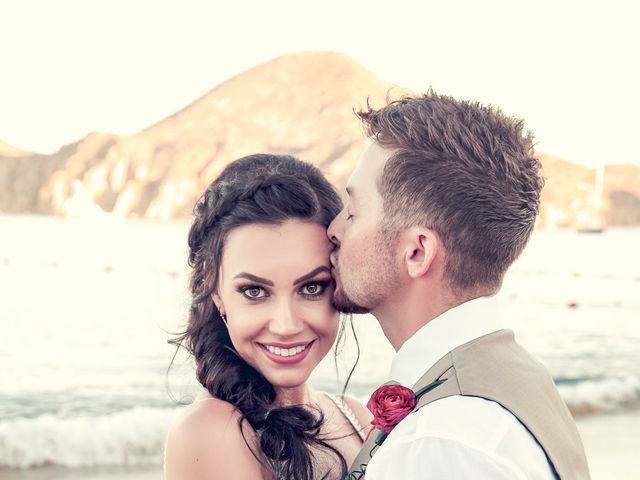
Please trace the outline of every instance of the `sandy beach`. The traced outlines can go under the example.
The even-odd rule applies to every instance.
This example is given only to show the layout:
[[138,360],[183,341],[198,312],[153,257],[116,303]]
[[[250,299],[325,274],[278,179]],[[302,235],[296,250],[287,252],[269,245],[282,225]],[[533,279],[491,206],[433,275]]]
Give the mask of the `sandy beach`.
[[577,425],[583,440],[593,480],[628,479],[637,478],[640,471],[640,457],[638,453],[640,449],[640,411],[633,411],[586,417],[578,419]]
[[[585,446],[593,480],[634,479],[640,471],[640,457],[637,453],[640,449],[640,411],[626,412],[580,417],[577,424]],[[86,479],[97,480],[154,480],[162,478],[162,467],[131,468],[113,467],[73,469],[57,467],[46,467],[24,470],[0,470],[0,480],[82,480]]]
[[156,480],[163,478],[162,466],[132,468],[118,467],[82,468],[75,469],[51,466],[38,468],[21,470],[17,469],[5,470],[0,470],[0,479],[3,480]]

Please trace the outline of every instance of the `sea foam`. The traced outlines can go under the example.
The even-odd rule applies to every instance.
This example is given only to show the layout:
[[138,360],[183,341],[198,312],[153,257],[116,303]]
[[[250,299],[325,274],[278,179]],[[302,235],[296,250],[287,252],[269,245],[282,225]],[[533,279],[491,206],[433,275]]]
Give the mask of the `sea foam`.
[[621,409],[625,407],[636,407],[640,402],[640,378],[633,376],[626,376],[621,378],[606,378],[595,380],[587,380],[571,385],[560,384],[558,387],[561,395],[571,410],[576,413],[608,412]]
[[[47,414],[32,418],[22,418],[0,421],[0,468],[26,468],[47,465],[56,465],[68,467],[161,465],[163,458],[164,444],[169,427],[175,416],[184,407],[168,408],[136,407],[113,413],[93,416],[59,417]],[[585,380],[574,383],[560,383],[559,388],[561,395],[574,414],[613,411],[628,405],[640,403],[640,378],[633,376],[622,378],[608,378],[600,380]],[[368,395],[357,395],[363,403]]]
[[69,467],[108,466],[131,466],[162,464],[164,444],[169,425],[179,409],[162,409],[141,407],[131,409],[103,416],[82,416],[74,418],[58,418],[49,414],[34,418],[13,420],[0,422],[0,467],[23,468],[52,464]]

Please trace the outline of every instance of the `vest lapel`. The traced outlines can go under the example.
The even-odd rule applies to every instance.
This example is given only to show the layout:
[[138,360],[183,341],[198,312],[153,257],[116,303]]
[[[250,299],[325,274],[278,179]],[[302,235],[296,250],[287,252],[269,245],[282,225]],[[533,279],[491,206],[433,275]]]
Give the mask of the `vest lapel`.
[[[386,432],[378,429],[374,429],[369,434],[362,447],[353,462],[344,480],[359,480],[364,479],[367,465],[374,454],[387,436]],[[398,385],[398,382],[390,381],[382,385]]]

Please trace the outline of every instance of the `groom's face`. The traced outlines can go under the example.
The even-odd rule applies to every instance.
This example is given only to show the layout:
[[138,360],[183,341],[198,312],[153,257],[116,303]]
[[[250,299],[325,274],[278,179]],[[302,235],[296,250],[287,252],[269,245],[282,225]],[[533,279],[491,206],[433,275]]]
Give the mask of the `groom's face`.
[[344,209],[333,221],[329,227],[328,234],[335,247],[331,255],[332,272],[336,282],[336,287],[333,298],[334,306],[340,311],[350,313],[366,313],[378,307],[399,284],[399,267],[395,260],[395,247],[389,238],[379,230],[384,215],[382,198],[378,190],[377,184],[386,162],[392,152],[382,148],[374,143],[367,147],[361,156],[356,167],[347,184],[348,201]]

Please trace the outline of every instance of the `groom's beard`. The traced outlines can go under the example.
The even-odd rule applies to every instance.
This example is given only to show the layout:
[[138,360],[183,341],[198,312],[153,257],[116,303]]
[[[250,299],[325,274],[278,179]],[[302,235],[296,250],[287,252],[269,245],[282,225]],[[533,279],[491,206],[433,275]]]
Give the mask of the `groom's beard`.
[[[339,256],[341,251],[337,248],[331,255],[331,261],[333,268],[333,274],[336,284],[332,299],[332,304],[336,310],[342,313],[362,314],[371,312],[387,299],[389,295],[401,286],[401,279],[390,251],[384,248],[376,248],[373,254],[366,257],[369,261],[358,263],[352,266],[351,276],[344,275]],[[345,283],[349,286],[349,293],[347,293]]]
[[371,309],[358,305],[349,298],[344,291],[342,287],[336,282],[337,284],[333,294],[332,301],[332,306],[338,311],[345,314],[362,314],[369,313]]
[[332,307],[341,313],[350,314],[362,314],[369,313],[370,309],[357,304],[347,295],[344,289],[340,272],[340,268],[338,264],[337,251],[331,254],[332,275],[334,278],[335,286],[332,297]]

